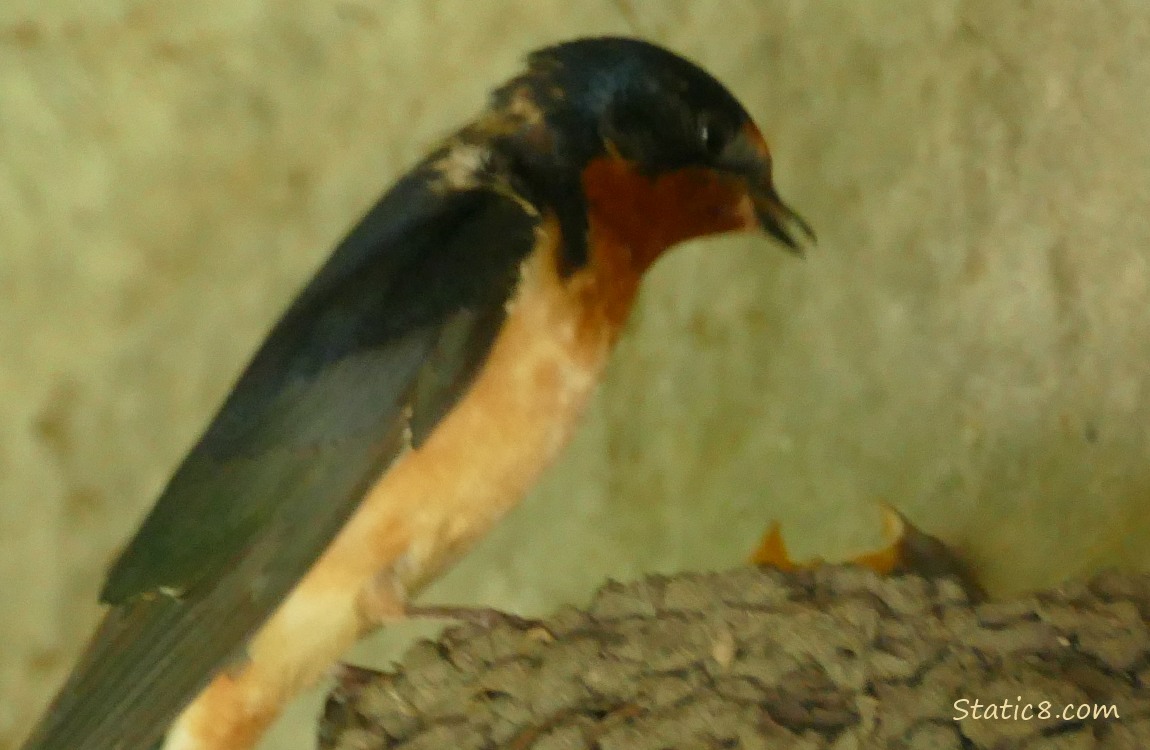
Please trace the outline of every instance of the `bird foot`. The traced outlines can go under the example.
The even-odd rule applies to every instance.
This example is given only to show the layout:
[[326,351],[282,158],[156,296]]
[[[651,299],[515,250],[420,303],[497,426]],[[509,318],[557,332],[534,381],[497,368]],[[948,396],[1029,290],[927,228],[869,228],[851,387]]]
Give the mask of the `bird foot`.
[[350,692],[357,688],[369,683],[381,674],[380,671],[343,662],[337,662],[329,669],[330,675],[340,689],[346,692]]
[[490,629],[502,624],[517,630],[526,631],[537,629],[548,630],[543,622],[537,619],[527,618],[488,607],[445,606],[441,605],[425,605],[421,606],[408,606],[405,611],[407,617],[418,618],[448,619],[471,623],[483,629]]

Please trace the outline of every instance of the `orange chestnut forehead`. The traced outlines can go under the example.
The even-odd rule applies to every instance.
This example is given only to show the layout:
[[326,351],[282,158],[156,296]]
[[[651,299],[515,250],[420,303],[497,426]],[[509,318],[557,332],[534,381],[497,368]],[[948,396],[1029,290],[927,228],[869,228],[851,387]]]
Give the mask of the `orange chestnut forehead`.
[[762,158],[765,162],[769,164],[770,158],[770,151],[767,143],[763,135],[753,122],[747,121],[741,127],[742,136]]

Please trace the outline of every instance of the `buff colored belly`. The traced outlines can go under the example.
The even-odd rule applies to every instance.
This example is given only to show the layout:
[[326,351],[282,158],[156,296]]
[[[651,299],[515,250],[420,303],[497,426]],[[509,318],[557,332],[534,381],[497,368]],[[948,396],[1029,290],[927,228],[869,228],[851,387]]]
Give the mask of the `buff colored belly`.
[[438,573],[520,500],[569,438],[593,390],[621,324],[618,305],[607,307],[588,301],[606,299],[594,276],[557,278],[552,246],[527,259],[516,299],[488,358],[467,394],[418,448],[405,452],[373,488],[343,531],[253,640],[248,647],[249,662],[234,673],[219,676],[181,716],[169,735],[166,750],[246,747],[255,740],[289,697],[317,680],[378,618],[401,616],[406,596]]

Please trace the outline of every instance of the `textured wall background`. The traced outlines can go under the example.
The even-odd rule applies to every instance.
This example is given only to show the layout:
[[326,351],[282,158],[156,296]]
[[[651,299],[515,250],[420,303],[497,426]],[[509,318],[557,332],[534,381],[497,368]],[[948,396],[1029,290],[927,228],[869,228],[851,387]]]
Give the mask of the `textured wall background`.
[[[803,263],[758,240],[725,240],[687,247],[658,266],[587,425],[544,486],[428,598],[537,611],[584,597],[602,576],[736,564],[772,518],[780,518],[799,554],[842,555],[878,541],[876,500],[886,500],[968,552],[993,590],[1017,590],[1111,564],[1150,567],[1150,305],[1150,137],[1150,10],[1139,0],[1053,5],[972,0],[645,2],[343,2],[6,0],[0,7],[0,579],[6,598],[0,623],[0,747],[12,747],[62,677],[94,620],[100,576],[273,318],[349,224],[425,147],[467,117],[528,49],[575,34],[637,32],[695,57],[732,86],[772,138],[780,189],[819,229],[821,246]],[[280,727],[276,747],[311,747],[315,698]],[[390,652],[382,639],[356,655],[376,663]]]

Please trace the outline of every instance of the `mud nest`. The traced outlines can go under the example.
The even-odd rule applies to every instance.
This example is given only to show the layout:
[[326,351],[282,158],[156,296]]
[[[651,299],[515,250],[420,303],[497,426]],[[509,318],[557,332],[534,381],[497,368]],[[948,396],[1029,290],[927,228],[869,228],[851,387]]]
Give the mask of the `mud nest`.
[[320,746],[328,750],[509,748],[513,750],[701,748],[929,748],[1150,748],[1150,575],[1109,574],[1019,599],[973,604],[956,583],[907,576],[884,578],[851,566],[789,572],[744,568],[716,574],[686,574],[604,586],[586,610],[567,608],[536,624],[467,625],[448,630],[438,641],[417,643],[392,673],[349,670],[330,697],[322,720]]

